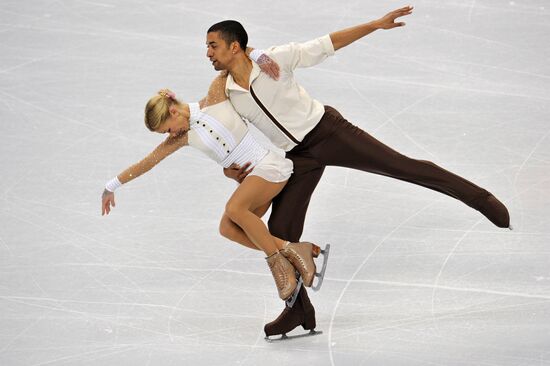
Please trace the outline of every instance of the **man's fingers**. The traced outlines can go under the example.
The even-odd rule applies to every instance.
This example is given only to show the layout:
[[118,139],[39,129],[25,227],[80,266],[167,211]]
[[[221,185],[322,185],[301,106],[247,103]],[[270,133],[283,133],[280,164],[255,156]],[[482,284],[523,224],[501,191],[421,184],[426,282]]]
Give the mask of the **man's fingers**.
[[400,17],[401,17],[411,14],[411,12],[403,12],[405,13],[401,13],[393,14],[391,17],[391,19],[394,20]]
[[239,175],[243,173],[251,164],[252,163],[248,162],[242,166],[239,170]]
[[[252,172],[254,168],[251,168],[242,172],[238,175],[239,182],[241,182]],[[248,162],[247,166],[250,165]]]
[[396,18],[402,16],[411,14],[413,9],[412,7],[407,7],[399,9],[398,9],[390,13],[392,16],[392,17]]
[[403,7],[399,9],[395,10],[396,12],[409,11],[413,9],[415,7],[411,6],[406,6],[404,7]]
[[243,183],[242,182],[250,173],[251,171],[252,173],[253,168],[250,169],[240,174],[239,175],[238,177],[239,183]]
[[412,13],[412,7],[411,9],[407,9],[400,12],[399,11],[400,16],[408,15]]
[[107,213],[107,211],[108,201],[104,199],[103,201],[102,199],[102,216]]

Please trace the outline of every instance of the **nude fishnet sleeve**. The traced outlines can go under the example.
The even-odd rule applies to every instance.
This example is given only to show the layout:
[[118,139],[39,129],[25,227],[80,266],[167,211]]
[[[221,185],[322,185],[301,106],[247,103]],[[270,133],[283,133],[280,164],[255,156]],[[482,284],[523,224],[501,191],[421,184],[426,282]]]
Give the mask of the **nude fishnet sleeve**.
[[131,166],[122,172],[117,176],[120,182],[124,184],[136,178],[150,170],[165,158],[183,146],[187,145],[188,139],[187,134],[180,136],[169,136],[148,155],[139,162]]
[[208,106],[217,104],[224,101],[228,99],[225,93],[225,87],[227,79],[227,72],[221,72],[212,82],[209,88],[208,95],[200,102],[204,102],[204,105],[201,104],[201,108]]

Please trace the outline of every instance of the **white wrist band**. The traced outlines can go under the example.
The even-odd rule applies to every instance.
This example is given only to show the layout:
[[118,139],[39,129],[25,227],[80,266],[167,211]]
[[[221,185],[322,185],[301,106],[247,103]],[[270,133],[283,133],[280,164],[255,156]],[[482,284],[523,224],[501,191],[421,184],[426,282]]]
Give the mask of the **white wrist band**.
[[259,58],[265,53],[264,50],[258,49],[253,49],[255,50],[251,51],[249,55],[250,59],[251,59],[257,63]]
[[111,192],[113,192],[118,188],[122,186],[122,184],[119,180],[117,176],[116,176],[108,182],[106,183],[105,188],[107,190]]

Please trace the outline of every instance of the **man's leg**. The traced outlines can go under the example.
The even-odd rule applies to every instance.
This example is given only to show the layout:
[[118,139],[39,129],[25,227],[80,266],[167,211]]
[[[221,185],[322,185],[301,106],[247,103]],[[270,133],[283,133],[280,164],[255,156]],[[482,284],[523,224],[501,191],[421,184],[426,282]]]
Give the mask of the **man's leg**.
[[[268,226],[272,235],[293,242],[299,242],[302,233],[305,217],[311,196],[324,171],[324,167],[319,165],[315,160],[288,152],[287,157],[294,162],[294,172],[287,184],[278,196],[273,199],[272,210],[269,220]],[[286,334],[301,325],[304,329],[311,330],[315,329],[315,310],[307,294],[306,288],[302,285],[297,299],[292,308],[285,303],[285,307],[281,314],[273,321],[264,326],[264,331],[267,336]]]
[[294,162],[294,171],[288,182],[279,195],[274,198],[272,204],[272,210],[269,218],[268,225],[270,233],[274,236],[292,242],[298,242],[303,231],[303,227],[307,210],[311,196],[319,181],[324,171],[324,167],[318,164],[315,160],[294,155],[290,153],[286,156]]
[[287,306],[279,316],[273,321],[264,326],[264,330],[266,337],[285,334],[297,327],[302,326],[306,330],[314,331],[316,325],[315,310],[307,294],[305,287],[302,286],[298,295],[296,302],[292,308]]
[[364,131],[345,120],[338,111],[330,107],[326,107],[326,112],[320,123],[324,124],[323,128],[333,130],[329,136],[309,149],[310,153],[322,164],[346,167],[383,175],[420,185],[446,194],[457,199],[478,210],[499,227],[509,227],[509,216],[506,207],[486,190],[459,176],[448,171],[429,161],[412,159],[397,152],[379,141]]

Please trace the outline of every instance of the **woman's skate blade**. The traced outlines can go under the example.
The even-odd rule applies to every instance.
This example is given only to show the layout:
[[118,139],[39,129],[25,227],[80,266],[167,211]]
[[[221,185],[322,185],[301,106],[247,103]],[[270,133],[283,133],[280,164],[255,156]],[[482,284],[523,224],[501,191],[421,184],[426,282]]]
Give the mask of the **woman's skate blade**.
[[298,338],[302,338],[307,337],[319,335],[323,333],[322,331],[310,330],[309,332],[301,334],[288,336],[284,333],[280,337],[276,338],[269,338],[271,337],[267,336],[263,339],[270,343],[284,341],[290,340]]
[[313,291],[319,291],[323,281],[327,264],[330,250],[330,244],[327,244],[324,250],[321,250],[321,254],[323,255],[323,263],[321,271],[317,273],[315,273],[315,277],[317,277],[317,284],[313,285],[311,287]]

